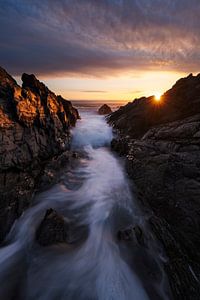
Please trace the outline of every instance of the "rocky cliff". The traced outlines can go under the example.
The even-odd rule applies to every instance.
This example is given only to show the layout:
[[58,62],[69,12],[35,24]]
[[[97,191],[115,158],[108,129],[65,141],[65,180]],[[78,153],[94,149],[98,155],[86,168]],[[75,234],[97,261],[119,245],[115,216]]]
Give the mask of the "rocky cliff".
[[57,96],[51,91],[33,75],[22,74],[22,87],[20,87],[14,79],[2,68],[0,68],[0,167],[0,241],[2,241],[15,219],[19,217],[26,207],[30,204],[32,194],[41,175],[46,162],[53,158],[70,149],[70,127],[75,125],[76,121],[79,117],[78,112],[69,101],[65,100],[61,96]]
[[173,87],[162,96],[160,102],[156,102],[154,96],[148,97],[149,98],[144,97],[137,99],[130,103],[126,105],[121,107],[118,111],[114,112],[109,118],[109,123],[113,125],[115,128],[120,129],[120,131],[133,137],[142,137],[147,130],[152,127],[161,124],[182,119],[191,116],[195,114],[200,113],[200,74],[194,77],[191,73],[188,77],[180,79]]
[[163,95],[159,104],[155,102],[153,97],[138,99],[121,108],[110,116],[108,121],[120,132],[118,138],[112,141],[112,148],[122,155],[126,156],[126,166],[128,174],[133,180],[140,200],[144,207],[148,208],[150,212],[149,224],[162,245],[169,259],[164,264],[175,299],[195,300],[200,298],[200,183],[200,75],[194,76],[190,75],[187,77],[179,80],[172,88]]

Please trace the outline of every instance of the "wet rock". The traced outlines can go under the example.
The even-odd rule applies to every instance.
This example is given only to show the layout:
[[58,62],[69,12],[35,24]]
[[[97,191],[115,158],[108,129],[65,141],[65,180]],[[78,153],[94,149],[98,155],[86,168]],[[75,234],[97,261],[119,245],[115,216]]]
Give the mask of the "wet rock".
[[110,107],[106,104],[103,105],[99,108],[98,113],[101,115],[106,115],[112,113],[112,111]]
[[139,244],[144,244],[144,237],[142,229],[138,226],[131,226],[121,230],[119,230],[117,234],[117,238],[120,240],[127,241],[134,241],[136,239]]
[[167,92],[162,97],[161,104],[155,104],[153,98],[143,98],[128,104],[109,116],[108,120],[120,133],[112,143],[112,149],[126,157],[126,169],[137,190],[138,198],[146,209],[151,210],[150,224],[154,233],[162,245],[169,259],[165,263],[165,267],[173,293],[174,299],[189,299],[194,300],[200,298],[200,257],[199,253],[200,243],[199,233],[200,229],[199,215],[200,209],[200,126],[200,75],[190,76],[180,80]]
[[129,227],[131,228],[127,228],[123,230],[119,230],[117,236],[119,240],[130,241],[132,241],[134,238],[134,231],[133,227]]
[[64,99],[60,96],[57,96],[33,75],[22,74],[22,88],[4,69],[0,68],[0,195],[0,242],[2,241],[14,222],[29,205],[35,188],[40,179],[42,173],[47,162],[53,158],[58,156],[70,149],[70,128],[75,125],[76,121],[79,117],[78,111],[72,106],[71,102]]
[[64,217],[51,208],[47,210],[43,220],[42,221],[36,233],[36,239],[40,245],[45,246],[47,246],[59,243],[65,243],[67,242],[68,230],[69,226],[64,219]]
[[55,209],[50,208],[46,212],[44,217],[36,232],[36,239],[38,243],[42,246],[48,246],[60,243],[65,243],[69,245],[72,244],[75,246],[78,245],[87,239],[89,233],[89,229],[87,224],[83,224],[77,219],[71,220],[58,213]]

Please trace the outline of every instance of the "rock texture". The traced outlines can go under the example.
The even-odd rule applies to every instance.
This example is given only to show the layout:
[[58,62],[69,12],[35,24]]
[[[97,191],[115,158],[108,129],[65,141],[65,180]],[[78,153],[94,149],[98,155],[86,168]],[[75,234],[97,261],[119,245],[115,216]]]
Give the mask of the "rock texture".
[[136,239],[138,243],[143,245],[144,243],[143,231],[142,230],[139,226],[132,226],[118,231],[117,236],[118,240],[127,241],[131,241]]
[[51,91],[33,75],[22,74],[22,88],[17,83],[4,69],[0,68],[0,196],[0,241],[2,241],[15,219],[19,217],[24,210],[30,203],[32,194],[46,162],[52,158],[58,156],[70,148],[70,127],[75,125],[77,118],[79,118],[78,111],[73,107],[71,103],[60,96],[57,96]]
[[50,208],[46,212],[44,217],[36,232],[36,239],[38,243],[42,246],[48,246],[55,245],[59,243],[64,243],[70,245],[77,246],[81,243],[87,239],[89,231],[88,225],[84,225],[77,220],[71,220],[67,217],[59,213],[55,209]]
[[67,239],[68,231],[68,225],[66,221],[65,223],[64,217],[60,215],[54,210],[50,208],[50,209],[47,210],[43,220],[42,221],[36,233],[36,239],[40,245],[45,246],[47,246],[59,243],[66,243]]
[[101,115],[106,115],[112,113],[112,111],[110,107],[106,104],[103,105],[99,108],[98,113]]
[[162,244],[169,259],[165,263],[165,267],[175,299],[195,300],[200,298],[200,192],[200,75],[195,76],[189,75],[188,77],[180,80],[167,92],[163,95],[160,104],[154,103],[153,97],[139,99],[121,108],[110,116],[109,121],[121,134],[118,138],[112,141],[112,148],[122,155],[126,156],[126,166],[128,174],[133,180],[138,193],[138,197],[144,206],[152,212],[149,222],[153,231]]

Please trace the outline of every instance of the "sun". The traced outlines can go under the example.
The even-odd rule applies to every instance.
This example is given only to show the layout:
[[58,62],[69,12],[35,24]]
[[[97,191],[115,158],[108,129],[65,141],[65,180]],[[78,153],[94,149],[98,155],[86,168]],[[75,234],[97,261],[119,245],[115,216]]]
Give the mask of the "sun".
[[161,99],[161,93],[157,92],[156,92],[154,96],[155,101],[159,102]]

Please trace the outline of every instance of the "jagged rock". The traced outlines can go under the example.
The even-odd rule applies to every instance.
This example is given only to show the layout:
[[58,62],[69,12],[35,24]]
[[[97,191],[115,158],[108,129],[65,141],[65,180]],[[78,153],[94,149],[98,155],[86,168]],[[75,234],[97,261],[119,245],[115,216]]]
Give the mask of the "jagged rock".
[[63,216],[59,215],[56,211],[51,208],[47,210],[43,220],[42,221],[36,233],[36,239],[40,245],[45,246],[47,246],[59,243],[63,243],[67,242],[68,229],[68,225],[64,219]]
[[112,113],[112,111],[110,107],[106,104],[103,105],[99,108],[98,113],[101,115],[106,115]]
[[69,150],[70,146],[70,127],[75,125],[76,121],[79,117],[78,111],[73,107],[71,103],[60,96],[57,96],[51,91],[33,75],[22,74],[22,88],[17,83],[4,69],[0,68],[0,192],[1,196],[0,201],[0,240],[1,242],[12,225],[14,220],[19,217],[26,207],[30,204],[33,192],[46,162],[64,152]]
[[120,132],[119,137],[112,141],[111,148],[126,157],[126,168],[137,189],[138,197],[142,204],[153,212],[154,217],[149,220],[153,231],[162,244],[168,257],[165,267],[173,293],[175,299],[189,299],[194,300],[200,298],[200,256],[199,252],[200,246],[200,218],[199,214],[200,210],[200,75],[195,76],[191,75],[176,82],[173,88],[164,94],[162,99],[164,103],[159,105],[153,103],[153,98],[143,98],[127,105],[111,115],[108,120]]
[[135,138],[141,137],[153,126],[186,118],[195,114],[200,113],[200,74],[193,77],[191,73],[188,77],[178,80],[176,84],[170,90],[163,94],[160,102],[156,102],[153,96],[147,98],[143,97],[139,99],[136,99],[132,102],[122,107],[118,110],[112,113],[108,118],[108,122],[116,128],[127,135],[127,134]]

